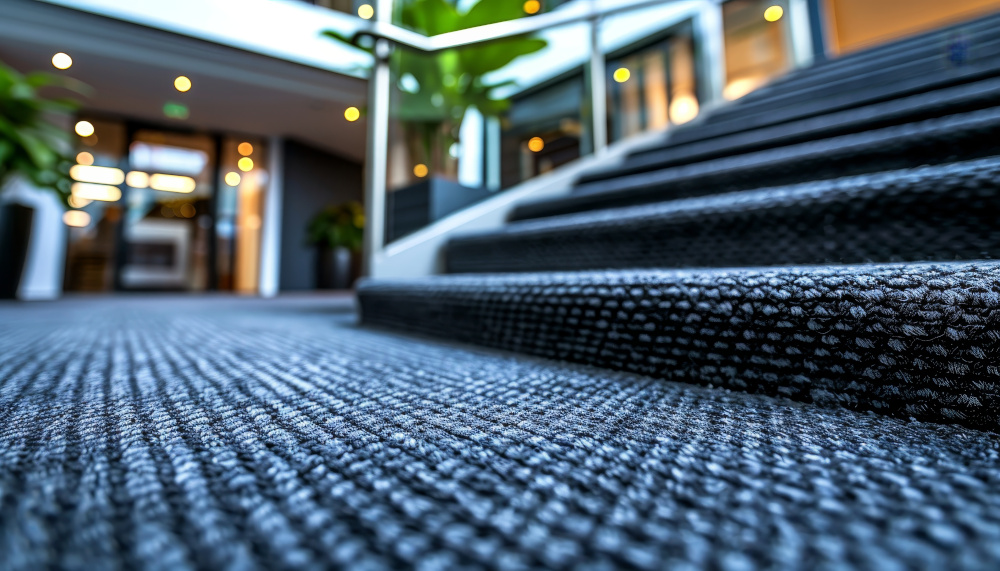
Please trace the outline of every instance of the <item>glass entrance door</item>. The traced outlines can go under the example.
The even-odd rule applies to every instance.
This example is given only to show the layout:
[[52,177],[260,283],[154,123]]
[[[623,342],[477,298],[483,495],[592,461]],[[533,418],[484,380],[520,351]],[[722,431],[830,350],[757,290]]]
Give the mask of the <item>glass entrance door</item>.
[[131,134],[128,150],[128,170],[125,181],[125,212],[120,243],[118,279],[123,290],[145,290],[202,291],[215,288],[211,271],[213,218],[216,177],[217,148],[216,139],[210,135],[179,133],[150,129],[138,129]]

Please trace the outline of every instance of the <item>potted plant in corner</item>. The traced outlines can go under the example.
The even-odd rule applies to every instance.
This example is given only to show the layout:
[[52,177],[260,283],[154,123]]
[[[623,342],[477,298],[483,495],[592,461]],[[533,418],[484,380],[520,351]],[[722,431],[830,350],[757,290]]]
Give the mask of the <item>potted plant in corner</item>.
[[354,200],[343,204],[328,207],[313,217],[308,228],[308,240],[316,249],[315,281],[317,289],[349,289],[359,274],[358,268],[360,260],[359,253],[363,245],[364,211],[362,205]]
[[69,198],[71,182],[68,175],[71,160],[59,150],[68,144],[68,134],[50,121],[51,115],[72,112],[76,104],[68,100],[44,98],[38,95],[38,88],[51,85],[71,86],[68,82],[44,73],[22,74],[0,62],[0,299],[11,299],[16,297],[26,260],[34,214],[33,208],[5,199],[4,194],[15,178],[21,178],[39,188],[54,191],[65,206]]

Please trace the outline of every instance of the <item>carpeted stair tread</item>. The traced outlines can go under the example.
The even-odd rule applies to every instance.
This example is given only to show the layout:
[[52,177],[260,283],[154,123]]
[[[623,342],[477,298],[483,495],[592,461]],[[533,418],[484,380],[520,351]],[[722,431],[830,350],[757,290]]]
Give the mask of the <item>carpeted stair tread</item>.
[[807,181],[976,158],[1000,153],[1000,106],[977,111],[946,116],[923,121],[725,157],[585,184],[568,196],[520,204],[512,211],[511,220],[519,220],[662,201],[671,199],[761,188]]
[[[1000,37],[994,35],[976,44],[975,58],[960,65],[953,64],[945,56],[944,50],[938,49],[936,54],[930,57],[912,59],[894,66],[858,70],[837,81],[825,82],[818,78],[814,84],[791,90],[770,93],[756,101],[740,102],[730,107],[725,107],[706,117],[706,124],[721,132],[729,132],[736,121],[748,121],[752,124],[768,124],[814,113],[819,113],[911,95],[996,76],[1000,57]],[[708,135],[711,129],[696,137]],[[696,133],[686,133],[682,138]]]
[[0,569],[164,569],[635,568],[861,568],[994,569],[1000,564],[1000,446],[994,434],[809,405],[357,329],[318,302],[161,298],[89,299],[28,306],[0,305]]
[[582,184],[732,155],[795,144],[815,139],[827,138],[877,129],[959,113],[964,113],[1000,104],[1000,77],[973,83],[867,106],[859,107],[765,128],[742,131],[722,137],[633,153],[623,163],[598,171],[590,172],[579,179],[578,184]]
[[730,112],[768,100],[774,96],[797,92],[800,88],[831,84],[836,85],[873,69],[880,70],[921,59],[932,64],[939,64],[949,60],[948,46],[955,41],[964,41],[974,53],[965,55],[976,57],[981,43],[988,43],[996,39],[995,31],[1000,24],[1000,11],[971,21],[963,22],[941,29],[814,63],[811,67],[795,70],[753,91],[734,102]]
[[995,358],[1000,346],[1000,262],[971,263],[659,271],[647,270],[592,272],[439,276],[417,280],[365,282],[358,291],[363,323],[464,341],[502,349],[676,380],[724,387],[923,420],[954,423],[1000,432],[1000,385]]
[[803,264],[1000,259],[1000,156],[983,159],[812,182],[789,186],[678,200],[654,204],[602,210],[517,222],[495,231],[452,238],[445,251],[446,268],[449,273],[562,271],[628,268],[732,267]]

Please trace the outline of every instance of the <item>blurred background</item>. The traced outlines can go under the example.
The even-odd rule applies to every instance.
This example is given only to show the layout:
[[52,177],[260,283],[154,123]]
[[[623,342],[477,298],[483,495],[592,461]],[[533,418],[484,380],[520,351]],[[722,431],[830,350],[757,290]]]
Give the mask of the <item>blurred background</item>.
[[[47,300],[67,292],[212,291],[268,296],[289,292],[348,288],[362,273],[388,275],[434,273],[431,248],[459,223],[473,226],[503,204],[505,192],[532,193],[585,159],[697,120],[706,111],[740,98],[795,69],[999,10],[1000,0],[686,0],[593,2],[589,0],[399,0],[375,3],[358,0],[4,0],[0,28],[0,112],[3,296]],[[388,57],[391,85],[383,155],[372,173],[368,79],[373,66],[372,41],[361,33],[377,20],[426,36],[526,18],[554,18],[540,31],[500,41],[427,54],[397,46]],[[363,250],[364,231],[374,212],[380,220],[377,250]],[[598,19],[555,19],[595,5],[614,8]],[[386,191],[375,212],[366,201],[366,179]],[[941,46],[945,57],[968,58],[960,41]],[[59,102],[67,97],[75,104],[32,107],[33,102]],[[39,123],[53,124],[65,137],[50,132]]]

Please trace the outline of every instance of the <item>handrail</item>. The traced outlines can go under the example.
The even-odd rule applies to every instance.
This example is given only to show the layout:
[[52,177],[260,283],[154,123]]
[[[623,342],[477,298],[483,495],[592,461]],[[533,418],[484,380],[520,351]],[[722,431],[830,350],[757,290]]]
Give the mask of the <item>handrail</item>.
[[621,0],[611,2],[596,0],[571,4],[560,10],[533,16],[489,24],[428,37],[388,22],[372,21],[354,33],[350,41],[357,46],[363,39],[384,40],[401,47],[426,53],[432,53],[524,35],[577,22],[599,20],[605,16],[680,1],[676,0],[639,0],[623,5]]

